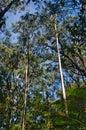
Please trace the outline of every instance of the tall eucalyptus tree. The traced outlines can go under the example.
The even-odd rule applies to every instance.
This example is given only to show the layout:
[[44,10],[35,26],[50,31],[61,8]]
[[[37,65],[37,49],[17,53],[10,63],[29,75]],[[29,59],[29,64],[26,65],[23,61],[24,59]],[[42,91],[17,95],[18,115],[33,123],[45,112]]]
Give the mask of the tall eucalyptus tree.
[[[36,15],[31,14],[27,13],[26,14],[25,16],[22,16],[22,20],[17,23],[17,25],[15,25],[14,29],[17,33],[18,30],[19,36],[19,42],[18,40],[19,44],[23,45],[22,46],[22,51],[21,49],[22,53],[23,51],[24,61],[22,61],[22,66],[24,70],[24,75],[23,75],[25,78],[24,92],[23,99],[24,100],[23,107],[22,123],[22,130],[25,130],[26,128],[26,114],[28,110],[27,107],[27,98],[29,91],[28,93],[29,88],[30,85],[34,84],[34,79],[38,80],[36,79],[41,75],[42,68],[41,70],[41,68],[38,60],[36,60],[37,56],[35,54],[35,49],[34,51],[35,45],[34,47],[35,43],[35,35],[37,27],[36,28],[37,24],[36,26],[37,22],[36,23],[37,18]],[[34,68],[36,65],[38,67],[36,68]],[[37,73],[37,69],[40,71],[38,72]],[[35,77],[35,75],[38,76],[38,77]],[[24,76],[25,75],[27,76]]]

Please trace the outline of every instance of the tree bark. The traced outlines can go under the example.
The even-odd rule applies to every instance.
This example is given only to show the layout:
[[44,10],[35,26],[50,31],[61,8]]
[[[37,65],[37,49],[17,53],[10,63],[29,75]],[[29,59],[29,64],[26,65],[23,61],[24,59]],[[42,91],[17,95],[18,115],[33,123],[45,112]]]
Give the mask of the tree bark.
[[[56,44],[57,44],[57,52],[58,52],[58,62],[59,62],[60,77],[61,76],[62,92],[63,92],[64,105],[65,105],[65,113],[66,113],[66,115],[68,115],[68,107],[67,107],[66,92],[65,92],[65,87],[64,87],[64,79],[63,79],[63,73],[62,73],[62,64],[61,64],[60,49],[59,49],[59,43],[58,43],[58,33],[57,33],[57,27],[55,22]],[[56,22],[56,21],[55,21]]]
[[27,101],[27,95],[28,83],[28,63],[26,66],[26,74],[25,81],[26,83],[24,91],[24,104],[23,113],[22,126],[22,130],[25,130],[26,128],[26,113]]

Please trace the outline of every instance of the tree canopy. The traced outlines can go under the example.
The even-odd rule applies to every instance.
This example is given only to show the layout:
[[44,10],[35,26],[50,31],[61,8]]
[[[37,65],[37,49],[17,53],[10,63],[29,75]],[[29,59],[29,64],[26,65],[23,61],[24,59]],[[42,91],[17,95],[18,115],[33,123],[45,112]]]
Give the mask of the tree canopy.
[[[47,1],[43,0],[39,1],[33,0],[1,0],[0,3],[0,130],[64,130],[77,130],[81,129],[86,130],[86,125],[85,121],[86,119],[86,57],[86,4],[85,0],[48,0]],[[8,25],[7,21],[10,13],[17,13],[17,15],[20,11],[20,18],[12,23],[12,21],[8,21],[11,25],[11,29],[7,28]],[[10,39],[15,36],[14,40]],[[34,13],[33,8],[35,11]]]

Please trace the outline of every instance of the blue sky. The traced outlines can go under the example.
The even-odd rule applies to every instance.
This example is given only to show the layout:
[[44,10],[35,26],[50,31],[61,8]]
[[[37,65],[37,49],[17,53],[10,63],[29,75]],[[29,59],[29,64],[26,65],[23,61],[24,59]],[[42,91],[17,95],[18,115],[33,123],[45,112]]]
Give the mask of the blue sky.
[[25,10],[23,11],[19,9],[17,10],[15,14],[12,12],[8,12],[6,15],[7,18],[8,16],[7,22],[6,20],[7,28],[10,28],[12,23],[13,23],[17,22],[20,18],[20,16],[26,14],[24,13],[29,12],[34,13],[35,11],[35,6],[33,2],[30,2],[25,8]]
[[[35,11],[35,6],[33,2],[31,2],[26,6],[24,11],[20,9],[19,8],[16,12],[15,10],[15,13],[10,11],[5,14],[6,20],[6,29],[10,31],[12,34],[11,41],[14,42],[15,41],[16,43],[17,39],[16,38],[18,34],[12,33],[12,24],[14,24],[19,21],[21,16],[25,14],[27,12],[29,12],[34,13]],[[1,31],[0,33],[0,41],[2,41],[4,37],[3,33]]]

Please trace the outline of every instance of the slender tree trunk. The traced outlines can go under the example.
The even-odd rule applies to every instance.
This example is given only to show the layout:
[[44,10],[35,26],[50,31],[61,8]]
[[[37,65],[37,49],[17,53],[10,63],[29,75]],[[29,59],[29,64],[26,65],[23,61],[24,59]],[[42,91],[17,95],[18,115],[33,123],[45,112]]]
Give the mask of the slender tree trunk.
[[57,47],[58,57],[59,67],[61,79],[62,89],[64,102],[65,108],[65,112],[67,116],[68,114],[68,110],[66,96],[65,87],[64,86],[64,82],[62,70],[61,60],[59,47],[58,38],[57,27],[55,22],[55,26],[56,40]]
[[25,130],[26,128],[26,113],[27,101],[27,95],[28,83],[28,63],[26,66],[26,74],[25,81],[26,83],[24,91],[24,104],[23,113],[22,126],[22,130]]
[[[26,128],[26,119],[27,105],[27,100],[28,90],[29,80],[28,82],[29,78],[28,80],[29,76],[29,56],[30,58],[29,54],[30,50],[29,43],[28,35],[26,35],[25,36],[27,40],[26,41],[26,60],[27,58],[26,65],[26,69],[25,82],[24,95],[24,103],[23,112],[22,125],[22,130],[25,130]],[[28,32],[26,33],[28,34]],[[27,28],[28,30],[28,27]]]
[[10,99],[10,95],[9,97],[8,106],[6,118],[6,129],[9,130],[10,130],[10,123],[11,111]]
[[9,130],[10,130],[10,123],[11,115],[11,111],[12,99],[12,94],[10,90],[11,90],[11,81],[10,83],[8,78],[7,80],[6,83],[7,81],[8,93],[8,98],[7,96],[8,99],[7,108],[6,121],[6,129]]

